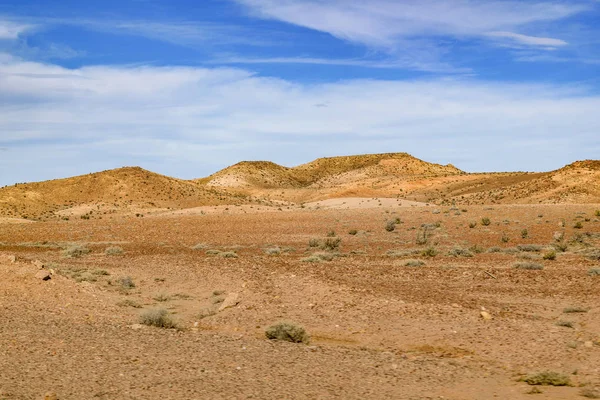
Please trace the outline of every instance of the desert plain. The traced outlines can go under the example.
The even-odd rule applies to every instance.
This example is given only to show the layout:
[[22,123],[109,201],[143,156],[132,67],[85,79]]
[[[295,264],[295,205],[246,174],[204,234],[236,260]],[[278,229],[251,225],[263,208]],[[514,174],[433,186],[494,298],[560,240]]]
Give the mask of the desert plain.
[[[241,163],[206,178],[189,181],[161,176],[138,168],[127,168],[53,181],[0,188],[0,399],[456,399],[571,399],[600,398],[600,161],[582,161],[548,173],[467,174],[455,167],[427,163],[400,152],[391,154],[322,159],[292,169],[269,163]],[[270,326],[284,322],[307,332],[298,342],[266,338]]]

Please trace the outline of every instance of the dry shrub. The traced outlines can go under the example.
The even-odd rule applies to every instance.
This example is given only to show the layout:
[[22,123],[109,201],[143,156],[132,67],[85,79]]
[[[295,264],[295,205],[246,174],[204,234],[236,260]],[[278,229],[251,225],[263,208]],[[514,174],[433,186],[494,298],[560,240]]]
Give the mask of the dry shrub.
[[525,377],[522,380],[530,385],[556,386],[569,386],[571,385],[569,377],[563,374],[558,373],[550,371],[546,371]]
[[280,322],[269,327],[265,332],[266,337],[271,340],[277,340],[288,341],[294,343],[303,343],[307,344],[310,342],[310,338],[304,328],[298,325],[292,323],[286,322]]
[[176,328],[177,324],[173,321],[166,309],[151,309],[143,312],[140,316],[140,323],[146,325],[158,327],[163,328]]

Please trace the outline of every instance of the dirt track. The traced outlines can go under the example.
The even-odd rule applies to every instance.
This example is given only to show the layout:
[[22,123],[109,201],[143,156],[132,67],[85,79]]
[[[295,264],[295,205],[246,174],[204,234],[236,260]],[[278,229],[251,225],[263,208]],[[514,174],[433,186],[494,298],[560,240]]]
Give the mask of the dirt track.
[[[600,262],[588,256],[600,247],[600,224],[593,205],[527,206],[467,206],[463,211],[444,207],[394,207],[385,205],[368,208],[235,213],[222,209],[222,213],[71,221],[0,225],[0,254],[17,256],[16,264],[0,255],[2,286],[0,293],[0,399],[40,399],[48,391],[56,392],[59,399],[331,398],[466,399],[529,399],[532,386],[518,380],[525,375],[551,369],[569,376],[572,387],[539,387],[546,399],[571,399],[600,386],[600,277],[587,274],[590,269],[600,268]],[[311,345],[271,342],[264,338],[265,328],[282,319],[302,324],[312,336]],[[181,331],[136,325],[141,311],[157,307],[167,308],[178,321]],[[323,240],[331,229],[342,240],[339,250],[326,252],[307,246],[311,237]],[[556,241],[553,234],[564,231],[568,247],[553,261],[541,258]],[[65,258],[61,249],[75,243],[88,247],[91,253],[78,258]],[[34,260],[41,260],[56,272],[50,281],[37,280]],[[233,307],[217,312],[219,304],[234,292],[241,302]],[[544,270],[514,269],[516,262],[543,264]],[[423,224],[428,224],[427,244],[415,243]],[[136,286],[123,290],[117,280],[130,275]],[[105,255],[106,247],[121,246],[123,255]],[[401,219],[392,233],[384,230],[387,220]],[[333,261],[305,262],[315,252]],[[457,248],[471,251],[472,257],[448,255]],[[420,253],[432,246],[439,253],[432,258]],[[536,251],[518,250],[519,245],[539,245]],[[408,260],[422,260],[423,266],[405,266]],[[490,217],[490,226],[481,226],[481,217]],[[481,317],[482,308],[493,317],[489,321]],[[122,306],[124,299],[143,308]],[[223,258],[226,252],[236,252],[237,258]],[[563,313],[569,307],[587,312]],[[91,274],[101,269],[109,275]],[[568,321],[573,327],[556,325]],[[584,227],[572,228],[578,220]]]

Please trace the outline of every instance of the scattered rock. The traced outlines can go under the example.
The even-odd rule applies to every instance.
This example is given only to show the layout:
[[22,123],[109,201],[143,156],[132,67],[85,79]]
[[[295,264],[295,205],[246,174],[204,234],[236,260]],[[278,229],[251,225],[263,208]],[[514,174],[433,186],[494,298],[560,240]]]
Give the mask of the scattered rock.
[[480,314],[483,319],[486,320],[491,320],[492,318],[492,317],[488,312],[484,311],[483,310]]
[[37,267],[39,268],[37,269],[43,269],[45,268],[45,264],[42,261],[38,260],[34,260],[32,264]]
[[218,311],[221,311],[235,306],[240,303],[239,297],[239,293],[231,293],[226,296],[226,297],[220,306]]
[[45,270],[41,270],[36,273],[35,278],[40,279],[44,281],[47,281],[51,279],[51,274],[49,271]]
[[57,394],[53,392],[49,392],[44,395],[44,400],[58,400]]
[[594,344],[592,341],[586,341],[584,344],[585,347],[588,348],[592,348]]

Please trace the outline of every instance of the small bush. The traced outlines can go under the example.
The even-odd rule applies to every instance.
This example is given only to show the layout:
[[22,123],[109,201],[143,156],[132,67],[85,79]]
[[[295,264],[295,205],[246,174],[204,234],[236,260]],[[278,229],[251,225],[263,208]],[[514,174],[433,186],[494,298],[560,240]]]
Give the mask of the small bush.
[[584,313],[588,312],[588,310],[584,308],[580,307],[568,307],[563,309],[563,313]]
[[74,258],[78,258],[90,253],[92,251],[91,250],[83,246],[77,245],[72,245],[63,251],[63,253],[65,257]]
[[502,243],[507,243],[511,240],[510,239],[504,232],[501,238]]
[[135,283],[134,283],[132,278],[128,276],[124,277],[121,277],[118,281],[121,287],[128,289],[135,288]]
[[502,252],[502,248],[498,247],[491,247],[493,248],[489,248],[487,252],[490,253],[498,253]]
[[477,222],[470,222],[469,224],[469,228],[471,228],[471,229],[476,227],[477,226]]
[[591,276],[600,276],[600,268],[593,268],[588,271],[588,275]]
[[527,238],[529,234],[528,235],[528,231],[527,229],[523,229],[521,232],[521,236],[524,240],[525,239]]
[[580,391],[580,395],[583,397],[593,399],[600,399],[600,391],[590,388],[585,388]]
[[555,260],[556,258],[556,253],[554,250],[550,250],[545,253],[544,252],[543,259],[546,260]]
[[138,303],[134,301],[129,299],[126,299],[119,302],[115,304],[120,307],[127,307],[138,308],[142,308],[142,306]]
[[329,237],[335,237],[336,235],[335,231],[334,230],[330,230],[330,232],[329,230],[326,236]]
[[97,277],[97,276],[89,272],[85,272],[81,274],[74,276],[75,281],[78,282],[96,282],[98,278]]
[[166,309],[154,309],[152,310],[148,310],[144,312],[140,315],[140,323],[146,325],[158,327],[163,328],[176,328],[177,324],[172,320],[168,313]]
[[430,246],[422,251],[421,254],[422,256],[427,257],[435,257],[438,253],[438,252],[435,248]]
[[428,243],[429,241],[429,235],[428,230],[429,232],[429,227],[427,226],[423,226],[417,231],[416,242],[417,245],[424,245]]
[[419,267],[425,265],[425,262],[424,262],[420,260],[407,260],[404,262],[404,266],[413,267]]
[[201,250],[205,249],[210,246],[209,245],[205,243],[199,243],[191,247],[191,249],[196,250]]
[[112,246],[105,249],[105,254],[108,255],[112,256],[115,255],[119,255],[123,254],[124,250],[121,247],[117,246]]
[[325,250],[332,250],[330,251],[336,250],[339,248],[342,239],[338,237],[327,237],[323,242],[321,248]]
[[481,219],[481,224],[484,226],[488,226],[492,223],[491,222],[490,218],[486,217],[485,217]]
[[321,258],[315,255],[310,255],[312,256],[306,257],[301,259],[302,262],[306,262],[317,263],[321,262],[323,260]]
[[517,248],[519,251],[524,252],[539,252],[542,250],[542,246],[531,244],[527,244],[525,245],[518,245]]
[[278,247],[273,247],[265,249],[265,253],[268,255],[274,256],[275,255],[280,255],[281,253],[281,249]]
[[514,268],[518,269],[529,270],[543,270],[543,265],[535,263],[523,262],[519,262],[514,265]]
[[165,302],[170,300],[171,298],[169,295],[162,293],[158,294],[153,298],[153,299],[158,302]]
[[600,210],[596,210],[594,214],[596,217],[600,217]]
[[587,252],[586,255],[587,258],[594,261],[600,261],[600,249],[594,249],[592,250]]
[[469,250],[458,247],[455,248],[448,252],[448,255],[454,257],[473,257],[473,252],[472,254]]
[[564,242],[558,242],[553,245],[557,252],[566,252],[568,249],[568,244]]
[[321,247],[322,243],[321,239],[315,238],[311,238],[309,241],[309,247],[314,248]]
[[482,246],[475,244],[469,248],[470,251],[476,254],[480,254],[485,252],[485,248],[482,247]]
[[578,229],[582,229],[583,227],[583,225],[581,221],[579,221],[574,224],[573,228]]
[[265,332],[266,337],[271,340],[279,340],[286,341],[294,343],[302,343],[309,344],[310,340],[309,336],[303,327],[294,324],[292,323],[282,322],[273,325],[268,328]]
[[217,255],[224,258],[238,258],[238,254],[233,251],[228,251],[224,252],[221,252]]
[[573,322],[569,321],[557,321],[555,325],[557,326],[570,328],[574,328],[574,326]]
[[389,232],[390,232],[394,231],[396,226],[396,222],[393,220],[389,220],[385,225],[385,230]]
[[548,371],[532,375],[526,377],[522,379],[525,382],[530,385],[558,386],[569,386],[571,385],[569,377],[565,375],[555,372]]
[[207,255],[218,255],[222,252],[220,250],[212,249],[208,250],[206,250],[205,253]]
[[348,234],[353,236],[356,235],[357,235],[358,231],[355,229],[353,229],[349,231]]

